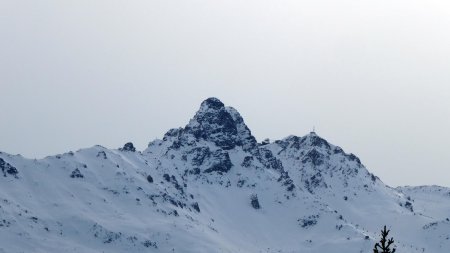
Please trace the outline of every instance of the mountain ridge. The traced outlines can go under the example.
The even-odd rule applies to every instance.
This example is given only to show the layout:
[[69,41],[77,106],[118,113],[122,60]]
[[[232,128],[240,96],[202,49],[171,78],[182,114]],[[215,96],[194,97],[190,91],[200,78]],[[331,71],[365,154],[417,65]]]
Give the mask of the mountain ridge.
[[358,157],[330,143],[313,132],[301,137],[291,135],[278,141],[258,143],[237,110],[226,106],[217,98],[209,98],[202,103],[198,111],[185,127],[169,130],[162,139],[152,140],[144,151],[137,151],[131,142],[118,149],[110,149],[97,145],[93,147],[39,159],[29,159],[0,152],[0,167],[3,174],[0,179],[0,252],[260,252],[370,252],[382,225],[391,225],[400,252],[447,252],[450,248],[450,216],[450,189],[443,187],[389,187],[367,170]]

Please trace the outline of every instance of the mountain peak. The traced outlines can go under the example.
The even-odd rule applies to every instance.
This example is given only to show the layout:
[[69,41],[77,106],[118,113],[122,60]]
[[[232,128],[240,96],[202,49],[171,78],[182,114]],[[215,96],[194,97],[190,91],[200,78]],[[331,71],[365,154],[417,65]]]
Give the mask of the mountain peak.
[[256,140],[252,135],[238,111],[231,107],[226,107],[218,98],[207,98],[201,105],[194,117],[185,128],[184,132],[194,135],[195,138],[213,142],[217,147],[227,150],[232,149],[237,146],[241,146],[245,149],[249,149],[256,146]]
[[293,148],[299,150],[299,149],[320,148],[324,148],[327,150],[331,149],[331,145],[328,142],[328,141],[318,135],[314,132],[312,132],[302,137],[295,136],[293,135],[287,137],[280,141],[277,141],[278,143],[284,145],[282,146]]
[[210,108],[216,110],[220,110],[220,109],[225,107],[225,106],[219,99],[214,97],[211,97],[203,101],[201,105],[201,109],[205,109]]
[[330,146],[328,142],[323,138],[318,135],[314,132],[309,133],[311,134],[306,135],[306,138],[307,142],[310,146],[321,147],[325,147],[329,149],[330,149]]

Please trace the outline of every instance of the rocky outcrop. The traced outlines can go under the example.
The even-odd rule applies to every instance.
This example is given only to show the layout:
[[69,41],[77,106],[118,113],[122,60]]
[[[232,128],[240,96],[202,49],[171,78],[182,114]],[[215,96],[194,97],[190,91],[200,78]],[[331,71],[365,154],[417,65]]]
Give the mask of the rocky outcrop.
[[2,172],[4,177],[11,176],[15,178],[18,178],[18,170],[13,166],[5,161],[1,158],[0,159],[0,168]]

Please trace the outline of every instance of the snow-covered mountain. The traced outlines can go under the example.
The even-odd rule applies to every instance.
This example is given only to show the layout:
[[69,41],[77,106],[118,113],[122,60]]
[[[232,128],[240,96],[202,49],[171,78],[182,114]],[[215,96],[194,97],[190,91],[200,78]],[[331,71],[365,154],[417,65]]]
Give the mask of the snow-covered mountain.
[[162,139],[152,141],[146,150],[139,152],[129,142],[122,148],[113,150],[98,146],[36,160],[27,159],[19,155],[0,154],[0,253],[27,252],[55,253],[66,252],[209,252],[370,252],[383,225],[387,224],[391,229],[399,252],[450,252],[450,189],[436,186],[391,188],[369,172],[355,155],[346,153],[339,147],[331,144],[313,132],[303,137],[292,136],[270,143],[258,143],[238,112],[215,98],[204,100],[195,116],[185,127],[168,131]]

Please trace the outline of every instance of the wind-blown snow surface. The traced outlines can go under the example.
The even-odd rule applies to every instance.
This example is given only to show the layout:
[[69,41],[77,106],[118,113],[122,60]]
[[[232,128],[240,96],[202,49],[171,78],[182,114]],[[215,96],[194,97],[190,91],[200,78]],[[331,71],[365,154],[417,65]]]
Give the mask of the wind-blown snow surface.
[[0,153],[0,252],[84,252],[322,252],[371,252],[374,242],[379,239],[379,231],[385,223],[390,227],[399,252],[450,252],[450,189],[436,186],[390,188],[369,172],[355,155],[347,153],[313,133],[301,137],[293,136],[271,143],[257,143],[238,112],[212,97],[202,103],[201,108],[185,128],[171,129],[162,140],[152,141],[144,152],[137,152],[130,143],[117,151],[98,146],[36,160]]

